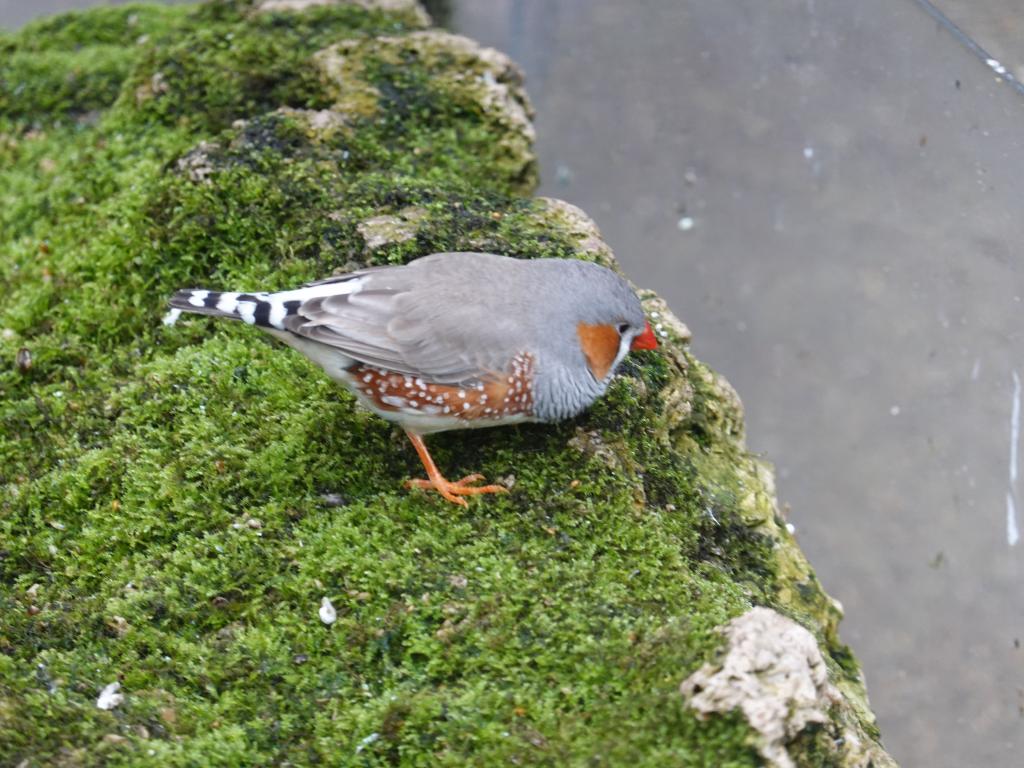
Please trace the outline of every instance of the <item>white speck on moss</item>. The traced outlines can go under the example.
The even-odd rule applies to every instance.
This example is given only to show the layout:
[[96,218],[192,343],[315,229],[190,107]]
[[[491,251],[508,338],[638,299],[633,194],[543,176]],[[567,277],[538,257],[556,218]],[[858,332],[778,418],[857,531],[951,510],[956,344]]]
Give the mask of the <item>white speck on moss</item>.
[[809,724],[828,722],[828,709],[840,700],[838,691],[830,684],[825,664],[815,638],[806,628],[771,609],[756,607],[729,622],[720,630],[729,641],[726,656],[716,664],[706,664],[681,683],[681,692],[702,719],[714,713],[726,713],[739,709],[757,735],[757,749],[768,764],[780,768],[794,768],[794,763],[784,745]]
[[119,692],[121,686],[119,682],[112,682],[103,688],[96,701],[96,707],[102,710],[110,710],[122,704],[125,698],[123,694]]
[[362,739],[356,749],[356,754],[360,753],[368,746],[377,741],[380,737],[379,733],[374,732]]
[[337,612],[329,598],[325,596],[322,599],[318,613],[320,619],[324,624],[329,626],[335,622],[337,618]]
[[163,318],[163,324],[166,326],[174,326],[182,313],[181,309],[170,309]]
[[[641,299],[646,313],[650,318],[655,319],[655,333],[662,338],[674,337],[678,341],[685,344],[690,341],[692,334],[688,327],[671,312],[666,303],[651,291],[643,290],[638,292]],[[661,326],[660,331],[656,326]]]

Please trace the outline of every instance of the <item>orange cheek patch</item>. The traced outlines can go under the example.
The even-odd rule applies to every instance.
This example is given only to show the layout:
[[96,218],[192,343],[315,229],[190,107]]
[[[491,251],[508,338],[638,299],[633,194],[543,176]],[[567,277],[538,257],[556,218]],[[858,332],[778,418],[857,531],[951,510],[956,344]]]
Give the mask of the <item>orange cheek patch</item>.
[[601,381],[607,376],[618,353],[621,339],[617,330],[612,325],[592,325],[580,323],[576,326],[581,346],[591,371],[597,380]]

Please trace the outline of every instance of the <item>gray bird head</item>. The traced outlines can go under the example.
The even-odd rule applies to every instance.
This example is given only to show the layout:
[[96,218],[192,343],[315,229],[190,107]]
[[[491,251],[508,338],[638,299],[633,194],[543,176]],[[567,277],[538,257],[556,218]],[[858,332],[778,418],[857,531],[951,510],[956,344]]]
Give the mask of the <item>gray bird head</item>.
[[640,301],[627,281],[611,270],[593,263],[578,261],[568,261],[566,265],[579,272],[578,290],[572,292],[577,313],[577,321],[590,325],[611,325],[627,343],[626,347],[647,330],[647,323]]
[[596,264],[572,260],[539,260],[531,264],[542,275],[552,301],[547,327],[553,330],[538,362],[537,396],[535,405],[538,416],[544,420],[556,420],[578,414],[606,391],[618,366],[631,349],[653,349],[658,345],[646,320],[639,300],[628,283],[615,272]]

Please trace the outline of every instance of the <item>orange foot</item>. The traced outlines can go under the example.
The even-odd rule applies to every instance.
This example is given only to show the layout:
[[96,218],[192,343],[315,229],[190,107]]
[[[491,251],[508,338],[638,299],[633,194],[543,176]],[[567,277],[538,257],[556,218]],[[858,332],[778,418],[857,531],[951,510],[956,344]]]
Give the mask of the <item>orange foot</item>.
[[469,495],[488,494],[497,493],[507,493],[508,489],[500,485],[473,486],[468,484],[483,480],[483,474],[471,474],[457,481],[449,481],[439,475],[436,479],[410,479],[405,482],[406,488],[418,488],[428,490],[433,489],[440,493],[445,499],[462,506],[468,506],[467,501],[460,496]]
[[464,507],[469,505],[461,496],[497,493],[507,493],[508,489],[500,485],[473,486],[469,484],[482,480],[484,475],[472,474],[454,482],[449,481],[442,476],[432,459],[421,436],[413,432],[406,430],[407,435],[415,448],[427,472],[429,479],[413,479],[406,481],[405,486],[411,488],[433,489],[440,493],[447,500]]

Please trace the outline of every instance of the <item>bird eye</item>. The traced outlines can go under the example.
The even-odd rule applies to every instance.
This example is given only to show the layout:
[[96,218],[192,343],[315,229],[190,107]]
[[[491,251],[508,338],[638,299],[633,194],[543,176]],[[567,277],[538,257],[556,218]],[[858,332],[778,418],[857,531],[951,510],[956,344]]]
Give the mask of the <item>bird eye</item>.
[[621,336],[625,335],[630,329],[630,325],[627,323],[620,323],[618,326],[618,331]]

